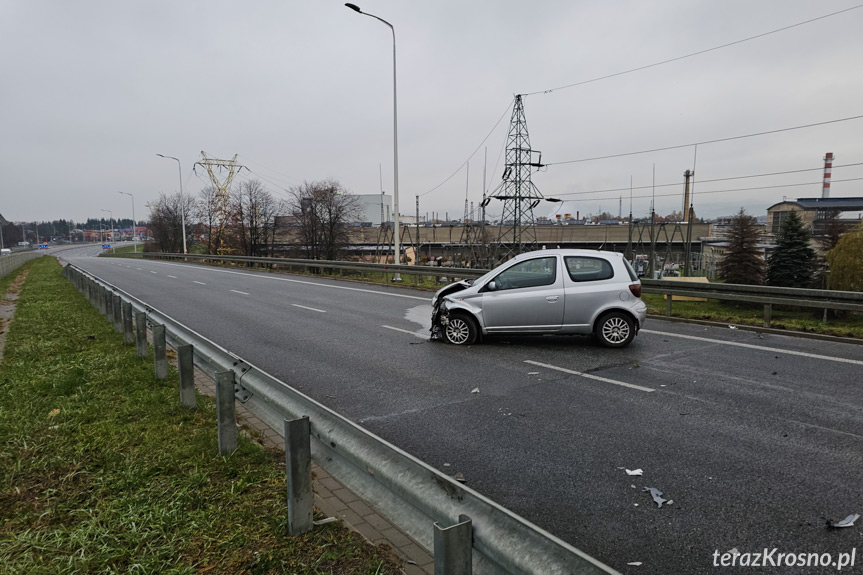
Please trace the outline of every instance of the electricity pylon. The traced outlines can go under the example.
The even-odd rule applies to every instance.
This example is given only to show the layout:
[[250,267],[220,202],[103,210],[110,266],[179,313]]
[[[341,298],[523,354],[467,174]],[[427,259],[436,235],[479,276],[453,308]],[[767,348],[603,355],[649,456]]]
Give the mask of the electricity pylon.
[[495,248],[495,258],[498,262],[507,260],[520,253],[537,248],[535,221],[533,210],[542,201],[561,201],[544,197],[531,180],[532,169],[543,167],[540,151],[531,148],[521,95],[516,94],[507,142],[503,180],[498,193],[488,197],[504,201]]
[[[224,235],[225,230],[231,220],[232,215],[229,188],[234,177],[244,166],[237,163],[237,154],[230,160],[222,160],[208,157],[202,150],[202,160],[193,164],[193,172],[196,166],[200,165],[206,169],[215,190],[214,204],[211,208],[213,212],[211,220],[213,224],[209,232],[215,246],[217,254],[222,255],[228,252],[229,248],[225,248]],[[222,181],[217,177],[214,171],[217,167],[220,172],[227,169],[227,175]]]

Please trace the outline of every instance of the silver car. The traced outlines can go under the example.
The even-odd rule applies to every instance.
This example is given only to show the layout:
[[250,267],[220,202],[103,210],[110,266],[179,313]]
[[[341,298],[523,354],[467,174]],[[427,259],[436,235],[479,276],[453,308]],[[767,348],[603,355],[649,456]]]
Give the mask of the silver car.
[[521,254],[475,280],[467,280],[448,285],[437,292],[433,298],[432,339],[442,339],[453,344],[468,346],[487,334],[595,334],[600,343],[608,347],[624,347],[630,343],[646,320],[646,306],[641,299],[641,284],[634,270],[620,253],[590,250],[558,249],[535,251]]

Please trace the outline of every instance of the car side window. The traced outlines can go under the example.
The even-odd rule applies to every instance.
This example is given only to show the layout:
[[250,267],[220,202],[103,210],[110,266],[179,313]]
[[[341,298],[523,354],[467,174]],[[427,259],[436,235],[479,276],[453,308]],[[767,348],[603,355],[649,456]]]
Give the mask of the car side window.
[[495,278],[496,290],[503,290],[550,285],[554,284],[556,280],[556,274],[557,262],[555,257],[544,257],[521,262],[507,269]]
[[566,256],[565,263],[569,275],[573,282],[577,282],[596,281],[609,279],[614,276],[614,272],[610,262],[601,258],[577,256]]

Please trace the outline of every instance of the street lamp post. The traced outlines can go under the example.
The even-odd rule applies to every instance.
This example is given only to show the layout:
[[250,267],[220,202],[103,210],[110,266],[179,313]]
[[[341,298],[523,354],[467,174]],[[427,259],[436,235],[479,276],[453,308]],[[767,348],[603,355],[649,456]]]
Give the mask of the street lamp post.
[[[393,25],[379,17],[362,11],[359,6],[351,3],[346,3],[345,6],[361,14],[374,18],[389,27],[392,33],[393,41],[393,116],[394,152],[394,179],[393,190],[394,212],[394,241],[395,263],[397,265],[401,264],[400,255],[400,240],[398,179],[398,139],[397,116],[397,89],[396,66],[396,44],[395,33]],[[393,276],[393,282],[401,281],[400,273],[395,272]]]
[[132,222],[133,222],[132,228],[133,228],[132,232],[133,242],[133,253],[137,252],[136,248],[137,244],[136,237],[136,225],[134,205],[134,198],[133,194],[125,192],[118,191],[118,193],[125,195],[129,195],[131,199],[132,203],[132,212],[133,218]]
[[115,240],[114,234],[113,217],[112,211],[107,209],[100,209],[101,211],[108,212],[110,216],[111,228],[111,248],[112,252],[115,252],[114,242]]
[[182,173],[180,160],[177,158],[160,154],[155,154],[160,157],[169,159],[173,159],[178,162],[178,166],[180,181],[180,191],[181,213],[182,240],[183,242],[183,253],[187,254],[185,223],[185,204],[182,185]]

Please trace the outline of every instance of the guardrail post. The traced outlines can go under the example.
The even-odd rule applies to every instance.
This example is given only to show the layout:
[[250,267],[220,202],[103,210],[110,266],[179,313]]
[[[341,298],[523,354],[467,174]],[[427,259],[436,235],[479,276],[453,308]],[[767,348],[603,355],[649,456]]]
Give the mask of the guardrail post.
[[114,316],[114,310],[111,309],[111,293],[109,289],[104,287],[103,297],[105,301],[105,319],[107,319],[110,324]]
[[146,333],[146,314],[143,312],[135,312],[136,344],[136,350],[138,358],[146,358],[148,354],[148,345]]
[[823,314],[822,324],[827,324],[828,320],[828,310],[829,309],[825,308]]
[[772,319],[772,304],[764,304],[764,312],[763,327],[768,328],[770,327]]
[[665,315],[669,317],[672,315],[672,305],[673,297],[671,293],[667,293],[666,296],[666,313]]
[[122,302],[121,298],[119,294],[112,294],[112,305],[113,323],[115,331],[119,333],[122,332],[123,327],[122,324],[122,313],[121,306]]
[[136,342],[133,330],[132,311],[132,306],[131,302],[124,302],[122,305],[122,312],[124,339],[125,345],[131,345]]
[[177,348],[179,373],[180,393],[181,404],[186,408],[196,408],[196,401],[194,379],[194,366],[193,362],[194,346],[190,344],[186,345],[182,345]]
[[313,500],[311,470],[310,431],[310,425],[308,416],[304,416],[299,419],[284,421],[287,496],[288,502],[288,527],[289,535],[294,536],[300,535],[311,530],[313,526]]
[[219,454],[223,456],[228,455],[237,448],[237,428],[235,414],[235,404],[234,375],[233,371],[225,371],[216,373],[218,436],[218,444]]
[[154,367],[156,379],[163,380],[167,378],[166,335],[166,329],[164,325],[154,325],[152,330],[154,353]]
[[434,575],[472,575],[472,519],[466,515],[460,514],[458,523],[449,527],[441,527],[439,523],[434,522]]

